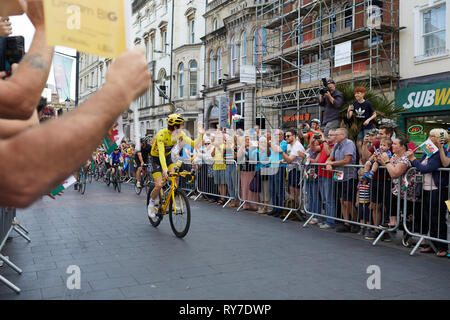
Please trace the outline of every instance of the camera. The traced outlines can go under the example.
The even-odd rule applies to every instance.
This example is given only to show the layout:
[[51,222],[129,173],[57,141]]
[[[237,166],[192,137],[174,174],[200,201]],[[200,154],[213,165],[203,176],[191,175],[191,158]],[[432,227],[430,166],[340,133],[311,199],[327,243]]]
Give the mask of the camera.
[[12,37],[0,37],[0,71],[5,71],[9,77],[11,74],[11,68],[12,64],[20,62],[25,53],[24,38],[23,36],[16,36]]
[[322,87],[319,92],[320,92],[321,95],[323,95],[328,92],[330,92],[330,89],[328,87],[328,83],[326,79],[327,78],[322,78],[321,80],[323,85],[323,89]]
[[313,137],[313,139],[320,140],[321,140],[321,135],[319,134],[315,134]]

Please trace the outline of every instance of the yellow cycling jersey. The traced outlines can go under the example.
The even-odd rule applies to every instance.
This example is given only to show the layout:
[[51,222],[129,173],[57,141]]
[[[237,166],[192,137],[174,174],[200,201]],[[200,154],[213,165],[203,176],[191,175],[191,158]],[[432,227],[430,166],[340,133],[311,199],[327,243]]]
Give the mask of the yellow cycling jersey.
[[153,143],[151,151],[151,155],[155,157],[159,157],[162,169],[167,170],[166,158],[171,152],[173,146],[180,140],[184,141],[193,147],[197,144],[203,139],[201,134],[195,141],[186,136],[186,134],[182,130],[176,135],[172,135],[169,130],[166,128],[159,131],[155,137],[154,143]]

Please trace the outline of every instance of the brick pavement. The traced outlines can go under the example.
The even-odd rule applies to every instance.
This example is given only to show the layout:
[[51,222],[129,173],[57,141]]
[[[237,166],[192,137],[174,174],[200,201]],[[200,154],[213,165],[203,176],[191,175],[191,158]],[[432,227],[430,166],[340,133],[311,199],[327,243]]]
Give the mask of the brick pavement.
[[[29,229],[32,242],[28,243],[17,235],[5,246],[4,253],[23,269],[23,275],[18,275],[5,266],[0,267],[0,272],[23,290],[19,296],[0,283],[0,299],[243,299],[449,299],[450,260],[418,254],[412,258],[398,243],[374,245],[353,235],[344,235],[314,227],[302,228],[300,223],[295,221],[282,222],[278,219],[246,211],[238,213],[231,209],[222,209],[214,204],[191,201],[192,215],[191,229],[185,239],[177,239],[172,232],[167,218],[156,230],[150,225],[145,213],[145,195],[137,196],[130,185],[124,185],[122,193],[118,194],[103,184],[93,182],[83,196],[69,189],[59,200],[43,199],[28,209],[18,211],[18,220]],[[81,268],[81,290],[70,290],[66,288],[67,268],[72,264]],[[368,290],[366,284],[369,275],[365,272],[369,265],[378,265],[381,269],[381,290]]]

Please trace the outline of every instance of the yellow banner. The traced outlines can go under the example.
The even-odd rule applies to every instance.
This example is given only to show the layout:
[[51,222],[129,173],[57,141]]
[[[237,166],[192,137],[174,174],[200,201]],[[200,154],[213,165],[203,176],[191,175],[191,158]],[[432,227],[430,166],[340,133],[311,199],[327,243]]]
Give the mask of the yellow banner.
[[126,29],[126,15],[125,4],[127,0],[44,0],[45,20],[46,27],[47,43],[52,46],[58,45],[76,49],[81,52],[87,53],[108,58],[114,58],[118,56],[127,49]]

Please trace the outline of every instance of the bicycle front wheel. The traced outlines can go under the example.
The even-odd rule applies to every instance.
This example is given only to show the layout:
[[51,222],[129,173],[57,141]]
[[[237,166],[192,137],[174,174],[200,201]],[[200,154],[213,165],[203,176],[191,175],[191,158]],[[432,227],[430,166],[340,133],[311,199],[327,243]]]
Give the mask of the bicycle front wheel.
[[120,193],[121,189],[121,179],[119,175],[117,173],[116,178],[116,187],[118,192]]
[[86,173],[83,172],[80,177],[80,191],[82,195],[84,195],[86,188]]
[[183,191],[177,189],[174,192],[174,198],[171,199],[169,207],[169,217],[170,223],[172,230],[177,237],[182,238],[187,234],[190,226],[191,215],[189,202],[187,197]]
[[[153,219],[149,217],[149,220],[153,227],[157,227],[161,222],[163,218],[163,215],[161,214],[162,210],[161,208],[163,204],[162,201],[161,196],[158,196],[157,200],[158,206],[158,213]],[[146,209],[147,215],[148,216],[148,212],[147,212],[150,199],[150,195],[153,189],[154,185],[153,186],[147,193],[147,205]]]

